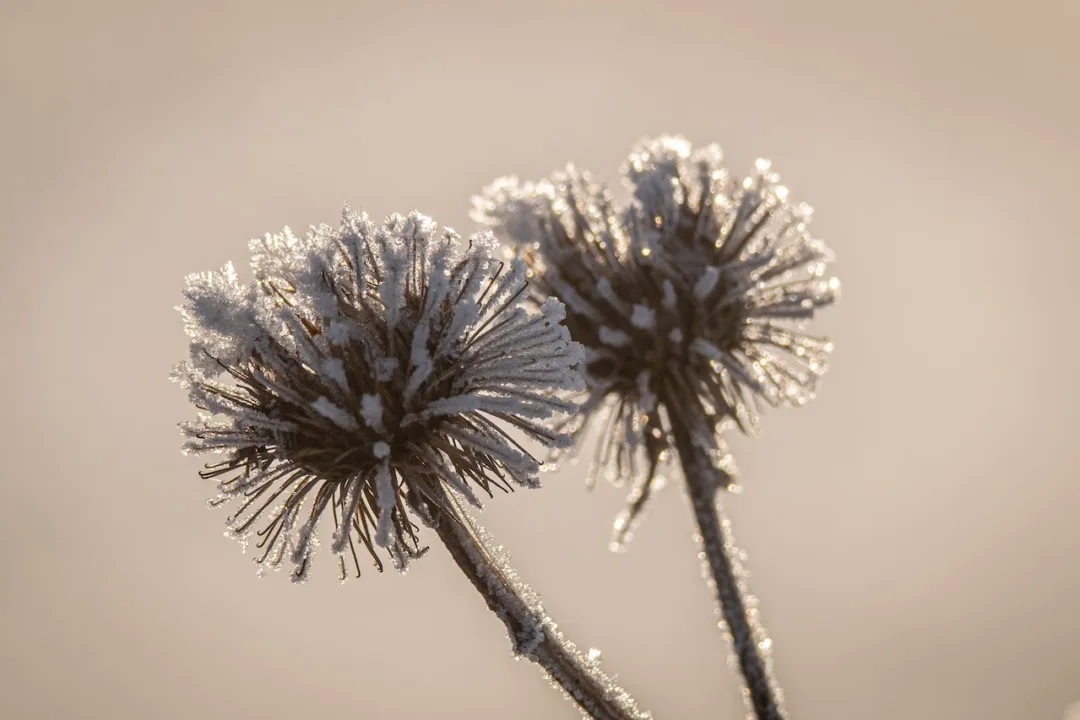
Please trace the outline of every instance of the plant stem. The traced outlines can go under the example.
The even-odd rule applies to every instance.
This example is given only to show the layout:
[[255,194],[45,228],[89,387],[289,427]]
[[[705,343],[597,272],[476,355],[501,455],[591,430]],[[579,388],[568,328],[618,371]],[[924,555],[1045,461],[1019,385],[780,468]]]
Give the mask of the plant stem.
[[515,653],[540,665],[552,681],[589,716],[597,720],[648,720],[652,716],[641,709],[630,695],[600,670],[598,659],[584,655],[558,631],[557,626],[546,614],[538,595],[518,579],[501,549],[494,546],[489,536],[471,517],[451,493],[437,485],[438,499],[443,511],[435,516],[435,529],[456,563],[484,598],[488,606],[506,625]]
[[764,629],[757,621],[757,609],[747,607],[750,598],[740,577],[743,573],[737,557],[738,551],[731,536],[729,524],[718,501],[717,494],[730,485],[732,478],[714,465],[708,454],[694,443],[688,430],[675,422],[673,435],[684,473],[696,522],[699,530],[707,580],[711,580],[719,605],[719,613],[726,628],[745,684],[744,697],[758,720],[783,720],[782,697],[771,671],[771,659],[767,650],[770,644]]

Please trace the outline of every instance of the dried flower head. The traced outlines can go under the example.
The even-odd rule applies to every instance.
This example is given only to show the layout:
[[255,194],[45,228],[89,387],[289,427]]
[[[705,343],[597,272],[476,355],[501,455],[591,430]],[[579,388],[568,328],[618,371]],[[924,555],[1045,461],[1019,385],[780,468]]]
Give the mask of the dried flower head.
[[172,378],[189,389],[191,401],[203,411],[198,421],[181,424],[187,452],[224,452],[226,460],[206,467],[203,477],[222,478],[214,505],[237,499],[240,507],[228,520],[230,533],[245,539],[254,528],[263,568],[293,563],[295,580],[306,579],[319,523],[329,515],[334,527],[332,542],[344,580],[347,550],[358,575],[357,540],[383,569],[376,548],[383,548],[399,568],[422,552],[409,509],[423,520],[445,494],[433,491],[440,482],[479,507],[475,487],[491,496],[493,488],[538,485],[538,462],[506,432],[511,427],[549,447],[564,447],[570,438],[544,425],[553,414],[574,411],[575,405],[552,394],[584,388],[576,368],[583,354],[561,322],[565,311],[559,300],[547,299],[536,313],[525,310],[526,270],[519,260],[506,265],[491,258],[497,243],[489,232],[477,235],[463,248],[456,234],[418,213],[390,216],[381,227],[346,208],[340,228],[315,227],[301,240],[288,231],[251,242],[254,282],[242,286],[230,264],[222,272],[189,275],[182,312],[190,339],[190,361],[178,364]]
[[814,396],[816,380],[825,372],[832,343],[803,333],[804,322],[839,297],[839,281],[824,276],[831,252],[807,232],[811,208],[792,202],[767,161],[759,160],[750,176],[737,180],[721,165],[722,153],[715,144],[695,150],[680,136],[663,136],[635,146],[622,171],[633,198],[626,206],[618,206],[607,189],[573,166],[539,183],[522,183],[512,177],[499,179],[474,200],[474,217],[518,243],[518,254],[527,261],[536,299],[552,294],[567,304],[570,335],[586,347],[587,398],[570,430],[579,435],[597,418],[605,427],[589,479],[604,465],[614,481],[633,480],[628,509],[616,519],[615,547],[629,540],[633,525],[658,483],[657,471],[672,444],[672,424],[677,422],[710,457],[729,485],[735,471],[721,431],[730,420],[746,431],[757,429],[758,405],[802,404]]

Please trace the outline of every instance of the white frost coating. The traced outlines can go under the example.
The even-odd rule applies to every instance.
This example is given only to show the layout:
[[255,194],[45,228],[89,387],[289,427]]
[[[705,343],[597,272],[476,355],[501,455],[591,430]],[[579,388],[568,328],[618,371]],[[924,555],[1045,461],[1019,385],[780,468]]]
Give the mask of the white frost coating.
[[324,493],[316,503],[309,518],[301,527],[296,539],[291,561],[298,566],[308,559],[313,540],[316,527],[331,496],[330,493]]
[[331,420],[339,426],[347,430],[353,430],[357,428],[357,424],[354,418],[350,416],[347,412],[333,403],[324,396],[320,396],[312,405],[313,409],[321,415]]
[[325,375],[336,383],[338,387],[347,392],[349,388],[347,379],[344,368],[344,365],[340,358],[332,357],[324,359],[322,363],[322,370]]
[[678,328],[674,328],[669,332],[667,336],[669,340],[673,343],[677,345],[683,342],[684,338],[683,332]]
[[462,395],[442,399],[432,402],[423,412],[422,417],[428,418],[432,417],[450,415],[457,415],[477,410],[480,407],[481,401],[477,396],[471,395]]
[[594,322],[602,322],[603,314],[591,303],[587,300],[570,284],[559,278],[556,272],[551,271],[547,278],[553,292],[570,308]]
[[662,305],[667,310],[673,312],[677,309],[677,297],[673,285],[670,280],[664,280],[663,285],[663,296]]
[[[376,543],[381,547],[387,547],[390,543],[390,533],[393,511],[396,506],[397,498],[394,490],[392,473],[388,461],[384,454],[383,461],[379,464],[376,476],[377,505],[379,513]],[[385,448],[385,453],[389,454],[389,447],[382,443]]]
[[[478,393],[449,399],[461,403],[462,407],[469,406],[475,411],[510,413],[522,417],[541,419],[548,417],[554,413],[571,413],[578,408],[573,402],[543,393],[531,392],[525,389],[517,390],[499,388],[477,387]],[[440,408],[439,414],[446,414],[445,408]],[[490,391],[498,392],[502,394],[494,394]]]
[[634,304],[630,322],[639,329],[648,330],[655,328],[656,322],[656,311],[648,306],[640,304]]
[[382,398],[377,395],[362,395],[360,398],[360,414],[367,426],[376,432],[384,432],[386,428],[383,424],[382,417],[383,412],[382,405]]
[[511,297],[523,288],[525,284],[526,272],[523,261],[517,259],[513,259],[508,270],[504,270],[488,293],[479,309],[478,319],[487,317],[492,310],[502,305]]
[[637,376],[636,383],[638,389],[640,406],[643,412],[648,413],[652,412],[656,407],[657,398],[651,387],[651,372],[648,370],[644,370]]
[[601,342],[611,347],[620,348],[630,345],[632,339],[625,332],[605,326],[601,326],[598,330],[598,335]]
[[710,360],[719,361],[723,353],[714,345],[708,341],[702,338],[695,338],[690,344],[690,350]]
[[224,371],[214,358],[227,362],[235,361],[250,348],[253,339],[252,318],[248,303],[253,290],[240,286],[233,264],[228,262],[219,272],[198,273],[187,276],[184,292],[185,303],[177,308],[184,318],[186,331],[193,341],[190,355],[192,365],[211,378]]
[[387,382],[393,379],[393,377],[400,365],[400,361],[395,357],[386,357],[378,359],[376,365],[375,379],[381,382]]
[[[461,301],[454,306],[451,322],[436,348],[434,357],[438,358],[447,355],[463,342],[462,338],[468,328],[473,326],[479,321],[478,305],[475,299],[466,293]],[[471,277],[477,277],[481,275],[477,273]],[[466,286],[467,291],[470,286]]]
[[341,555],[346,551],[352,526],[352,519],[355,515],[362,497],[363,479],[358,476],[350,481],[346,492],[342,520],[334,534],[331,549],[334,554]]
[[385,441],[379,441],[373,444],[373,455],[377,458],[381,460],[389,457],[391,450],[390,446]]
[[642,140],[635,145],[623,169],[624,174],[631,183],[636,183],[649,176],[659,174],[672,178],[678,177],[681,163],[691,156],[692,146],[688,139],[680,135],[663,135],[656,138]]
[[465,482],[446,462],[441,451],[424,448],[420,452],[427,459],[431,466],[444,482],[457,492],[466,498],[470,505],[479,510],[484,508],[472,487]]
[[543,303],[541,307],[541,313],[548,321],[551,326],[561,323],[566,317],[566,306],[561,301],[554,297],[548,297]]
[[378,289],[378,295],[383,304],[384,312],[384,319],[388,330],[392,331],[397,325],[405,298],[402,287],[406,270],[404,258],[400,255],[399,245],[397,241],[386,239],[387,251],[383,258],[385,263],[385,276]]
[[428,352],[427,345],[430,334],[428,324],[421,324],[415,329],[410,356],[410,362],[413,368],[405,388],[403,398],[406,403],[410,401],[422,384],[426,381],[433,369],[432,359]]
[[600,296],[613,308],[621,313],[626,314],[628,310],[629,306],[615,291],[610,281],[606,278],[602,278],[597,281],[596,288]]
[[742,363],[738,362],[734,357],[701,338],[697,338],[690,345],[691,350],[708,359],[717,362],[725,369],[734,375],[745,385],[759,392],[762,390],[759,381],[748,373]]
[[311,367],[318,367],[321,360],[321,355],[319,350],[313,343],[301,319],[305,314],[302,308],[289,309],[284,307],[279,310],[279,317],[287,335],[291,347],[301,361]]
[[304,255],[304,246],[311,244],[309,238],[307,242],[295,236],[290,227],[285,227],[281,233],[274,234],[266,233],[261,239],[254,239],[249,242],[249,248],[251,252],[251,266],[257,280],[270,280],[276,278],[286,278],[293,274],[293,270]]
[[706,267],[701,277],[695,284],[693,290],[694,297],[699,301],[703,301],[715,288],[718,282],[720,274],[719,268],[712,266]]
[[507,444],[500,438],[494,438],[479,432],[472,432],[451,428],[447,432],[462,445],[466,445],[482,453],[486,453],[504,464],[509,468],[520,472],[524,476],[515,478],[519,483],[528,485],[534,480],[539,468],[538,462],[527,454]]

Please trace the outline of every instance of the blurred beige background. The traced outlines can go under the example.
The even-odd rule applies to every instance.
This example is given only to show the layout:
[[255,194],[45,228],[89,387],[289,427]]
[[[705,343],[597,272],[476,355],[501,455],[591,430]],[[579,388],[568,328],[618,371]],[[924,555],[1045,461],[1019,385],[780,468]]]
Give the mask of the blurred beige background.
[[[1077,339],[1077,169],[1080,159],[1080,7],[1074,0],[1035,2],[669,2],[660,3],[95,2],[6,2],[0,12],[0,183],[3,400],[0,607],[0,717],[13,719],[576,718],[529,663],[511,661],[504,631],[438,547],[405,577],[370,574],[341,588],[328,570],[300,589],[276,575],[261,580],[204,503],[212,488],[196,476],[199,460],[181,457],[175,424],[195,412],[165,376],[187,348],[176,306],[184,274],[247,261],[246,241],[269,230],[335,221],[346,199],[376,215],[418,208],[465,232],[470,194],[501,173],[537,178],[571,160],[611,181],[634,140],[667,130],[722,144],[735,171],[767,155],[798,198],[817,207],[815,229],[837,252],[846,298],[819,323],[839,348],[819,400],[803,409],[771,412],[758,439],[736,439],[745,492],[727,502],[770,628],[793,720],[1059,720],[1080,696],[1080,571]],[[674,483],[657,499],[629,554],[610,555],[605,542],[624,493],[606,486],[588,495],[576,472],[565,472],[538,491],[497,498],[482,516],[573,639],[603,649],[605,662],[659,719],[741,718],[742,708],[694,554],[687,503]]]

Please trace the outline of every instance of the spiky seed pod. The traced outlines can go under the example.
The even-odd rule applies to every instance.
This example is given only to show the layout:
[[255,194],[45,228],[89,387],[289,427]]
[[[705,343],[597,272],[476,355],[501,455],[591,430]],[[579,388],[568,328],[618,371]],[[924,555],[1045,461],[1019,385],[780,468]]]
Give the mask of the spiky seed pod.
[[474,218],[518,243],[518,255],[527,261],[535,300],[554,295],[566,303],[571,336],[586,347],[585,379],[588,387],[581,413],[568,428],[578,436],[591,425],[602,426],[600,444],[589,478],[604,466],[615,481],[632,480],[628,507],[616,520],[613,546],[620,547],[630,539],[636,520],[658,484],[657,470],[673,445],[672,424],[677,423],[722,472],[716,475],[731,484],[735,470],[721,431],[730,420],[747,432],[757,427],[759,405],[801,404],[813,397],[818,378],[826,371],[832,343],[804,333],[805,322],[839,297],[839,282],[824,275],[832,256],[824,244],[809,235],[810,207],[792,202],[767,161],[759,160],[750,176],[740,180],[723,168],[721,149],[714,144],[694,151],[682,136],[662,136],[635,146],[623,170],[632,202],[619,206],[606,188],[572,166],[537,184],[503,177],[474,199]]
[[320,522],[333,522],[332,549],[345,579],[347,553],[358,575],[357,543],[364,547],[381,571],[380,547],[400,569],[422,550],[410,510],[423,520],[438,512],[443,485],[479,507],[478,492],[537,486],[539,463],[506,432],[510,427],[551,448],[566,447],[570,438],[544,424],[555,414],[572,412],[576,405],[553,395],[584,389],[577,368],[583,353],[562,324],[565,308],[555,299],[544,300],[536,313],[525,309],[526,271],[519,259],[506,265],[492,258],[498,243],[490,233],[477,234],[463,247],[456,234],[421,214],[391,215],[380,227],[346,207],[340,228],[321,225],[300,239],[288,231],[251,242],[253,282],[242,286],[231,264],[220,272],[189,275],[181,310],[190,339],[190,359],[176,366],[172,377],[189,390],[191,401],[203,411],[197,421],[181,423],[186,451],[225,453],[224,461],[207,466],[204,478],[222,478],[214,505],[239,501],[228,521],[230,533],[242,539],[254,532],[262,568],[292,563],[294,580],[306,579]]

